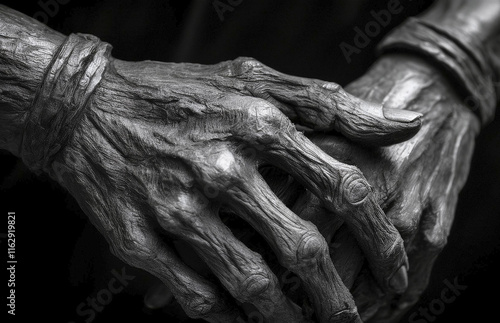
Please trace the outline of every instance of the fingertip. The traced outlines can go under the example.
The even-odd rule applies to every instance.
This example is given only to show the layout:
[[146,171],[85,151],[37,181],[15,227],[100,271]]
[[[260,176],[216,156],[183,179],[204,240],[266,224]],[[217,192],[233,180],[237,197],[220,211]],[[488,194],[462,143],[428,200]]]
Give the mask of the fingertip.
[[421,128],[423,115],[421,113],[413,111],[386,107],[380,104],[368,103],[365,106],[366,112],[370,114],[379,121],[377,124],[373,124],[372,133],[372,137],[368,135],[364,138],[368,138],[365,144],[381,146],[386,146],[403,142],[415,136]]
[[407,269],[406,265],[402,265],[394,274],[390,279],[389,282],[389,286],[394,292],[398,293],[402,293],[407,289],[408,285],[408,278]]
[[379,103],[371,102],[360,99],[356,99],[362,103],[358,104],[354,112],[348,113],[342,118],[342,122],[337,122],[338,130],[349,138],[364,145],[377,146],[387,146],[405,141],[413,137],[420,129],[422,125],[422,114],[414,111],[385,107]]
[[407,123],[403,122],[387,121],[387,125],[386,130],[375,134],[367,144],[375,146],[387,146],[396,144],[404,142],[412,138],[420,131],[422,124],[422,117],[417,117],[412,121]]

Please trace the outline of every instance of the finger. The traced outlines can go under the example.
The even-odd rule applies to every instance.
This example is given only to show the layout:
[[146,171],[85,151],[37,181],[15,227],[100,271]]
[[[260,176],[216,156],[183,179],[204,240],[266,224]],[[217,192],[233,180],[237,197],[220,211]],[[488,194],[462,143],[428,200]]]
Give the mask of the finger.
[[363,320],[367,322],[371,322],[371,319],[380,308],[386,304],[388,298],[386,293],[385,293],[380,289],[368,268],[363,267],[351,289],[352,294],[358,306],[360,314]]
[[[401,317],[419,300],[421,295],[428,286],[433,267],[435,261],[446,245],[448,235],[450,231],[454,216],[457,198],[461,186],[456,183],[459,188],[454,188],[452,193],[439,198],[428,207],[416,214],[410,215],[410,219],[420,217],[420,224],[416,221],[411,222],[403,219],[394,222],[400,230],[410,232],[413,238],[408,255],[411,267],[408,273],[408,289],[401,295],[390,297],[385,305],[379,309],[373,319],[373,322],[398,322]],[[395,205],[388,215],[392,217],[397,217],[401,218],[401,210],[420,209],[414,206],[422,202],[414,196],[408,195],[400,205]],[[436,183],[432,189],[438,192],[443,192],[440,186],[449,182],[439,179],[435,179]]]
[[[373,313],[373,316],[369,322],[399,322],[402,317],[419,299],[421,295],[427,288],[432,271],[433,265],[437,257],[442,250],[445,244],[441,239],[442,232],[435,231],[426,233],[432,240],[424,242],[422,237],[416,238],[421,241],[416,241],[417,245],[409,253],[410,270],[408,272],[408,289],[401,295],[396,295],[392,294],[386,295],[384,302],[379,302],[377,311]],[[358,293],[366,296],[366,288]],[[370,304],[370,301],[365,302]]]
[[[329,244],[329,252],[333,263],[346,287],[349,289],[354,297],[359,312],[363,320],[369,318],[382,304],[383,295],[378,287],[374,286],[375,282],[372,275],[364,273],[361,278],[358,277],[362,269],[365,262],[365,257],[354,237],[343,222],[338,218],[332,215],[322,207],[320,202],[316,197],[309,194],[303,194],[295,203],[292,210],[302,218],[311,221],[321,228],[321,232]],[[307,205],[303,202],[307,200]]]
[[330,255],[335,266],[338,270],[339,274],[346,286],[350,289],[353,285],[364,263],[365,258],[355,239],[346,226],[341,226],[334,234],[332,241],[330,244]]
[[[378,322],[383,323],[398,322],[413,305],[417,303],[420,297],[425,290],[429,282],[432,268],[435,260],[439,253],[433,255],[429,253],[425,255],[421,255],[414,257],[410,252],[410,264],[412,267],[408,273],[409,275],[409,286],[407,290],[403,295],[397,296],[387,297],[384,303],[379,304],[379,307],[370,320],[370,322]],[[418,264],[417,261],[421,261]]]
[[250,250],[242,242],[235,238],[231,232],[218,217],[216,210],[201,203],[201,197],[196,193],[190,193],[180,193],[170,200],[183,202],[171,202],[167,204],[159,200],[155,200],[155,204],[161,206],[157,213],[158,222],[168,232],[178,238],[190,243],[233,297],[242,303],[252,303],[269,322],[304,322],[300,308],[285,297],[280,288],[278,280],[260,255]]
[[239,134],[246,142],[260,149],[259,154],[264,157],[267,161],[288,172],[319,198],[327,209],[341,217],[349,227],[365,254],[373,272],[382,288],[386,290],[404,291],[407,284],[407,278],[406,271],[408,267],[407,259],[402,238],[396,229],[381,210],[373,194],[370,186],[360,171],[355,167],[344,164],[334,159],[313,144],[302,134],[296,131],[289,121],[280,115],[274,113],[271,105],[261,106],[255,117],[258,121],[259,131],[243,131]]
[[[329,245],[329,253],[335,267],[345,286],[350,289],[353,285],[355,280],[363,265],[365,258],[354,237],[349,230],[340,217],[333,215],[323,207],[321,201],[314,195],[308,191],[304,191],[299,196],[295,197],[294,202],[291,207],[291,211],[296,214],[302,219],[312,222],[318,229]],[[266,172],[259,172],[265,177],[266,181],[277,195],[282,201],[290,199],[290,191],[296,191],[298,182],[283,181],[286,179],[281,170],[268,167]],[[282,194],[278,196],[277,192]]]
[[352,287],[354,282],[364,263],[365,258],[354,237],[342,220],[338,216],[334,215],[323,207],[319,199],[310,193],[306,193],[301,196],[292,207],[292,211],[303,219],[310,221],[317,226],[329,245],[329,253],[335,267],[345,286],[349,289]]
[[[302,219],[309,221],[316,225],[316,226],[329,245],[336,233],[343,224],[344,222],[341,218],[325,208],[321,200],[317,196],[306,190],[297,198],[291,208],[292,212],[298,215]],[[300,185],[297,181],[296,184]]]
[[328,248],[324,239],[312,224],[302,220],[294,214],[275,196],[256,170],[247,170],[245,176],[233,175],[232,180],[220,181],[233,183],[223,198],[232,208],[258,231],[268,242],[275,253],[281,265],[298,275],[304,284],[304,288],[314,304],[316,314],[321,322],[359,322],[356,308],[349,292],[342,283],[328,255]]
[[215,285],[199,275],[181,261],[172,249],[163,242],[145,222],[137,220],[144,218],[141,214],[118,203],[115,210],[121,213],[125,225],[117,230],[110,232],[108,238],[113,254],[127,263],[147,271],[160,279],[169,289],[189,317],[201,319],[211,322],[233,322],[241,315],[236,308]]
[[337,130],[350,139],[364,144],[379,145],[388,145],[404,141],[414,136],[420,128],[422,114],[416,112],[394,108],[384,107],[380,104],[365,101],[348,93],[337,84],[313,79],[291,76],[278,72],[251,58],[238,58],[232,62],[231,75],[244,82],[243,88],[238,89],[240,94],[248,91],[250,95],[264,99],[274,104],[293,121],[313,129],[322,131]]
[[[334,235],[331,245],[337,245],[335,249],[331,249],[331,255],[335,266],[339,268],[339,274],[350,289],[353,295],[363,320],[369,320],[377,314],[379,322],[389,322],[391,316],[387,314],[396,312],[400,314],[415,302],[409,299],[403,300],[416,287],[412,278],[413,273],[418,271],[417,265],[412,259],[414,257],[412,251],[408,255],[410,266],[408,273],[408,287],[403,294],[388,293],[385,296],[376,284],[373,276],[363,268],[360,273],[359,268],[363,263],[363,256],[359,257],[352,248],[358,248],[347,241],[351,237],[344,237],[343,233]],[[406,192],[402,197],[388,201],[387,184],[388,178],[379,172],[385,168],[379,155],[370,153],[364,149],[351,145],[344,138],[320,135],[314,135],[310,139],[331,156],[362,166],[363,171],[366,171],[369,176],[370,183],[379,188],[379,195],[377,199],[381,205],[390,205],[387,215],[406,242],[413,238],[423,210],[420,204],[420,190],[414,188],[410,183],[406,189],[405,186],[399,187],[400,191]],[[395,319],[390,321],[397,322],[398,314]],[[412,205],[412,201],[418,203]],[[355,283],[351,283],[354,277]]]
[[365,265],[365,257],[345,225],[337,229],[330,245],[330,254],[336,268],[339,268],[339,273],[346,285],[351,291],[359,311],[361,317],[363,321],[369,320],[384,303],[387,300],[386,295],[377,284],[371,271]]

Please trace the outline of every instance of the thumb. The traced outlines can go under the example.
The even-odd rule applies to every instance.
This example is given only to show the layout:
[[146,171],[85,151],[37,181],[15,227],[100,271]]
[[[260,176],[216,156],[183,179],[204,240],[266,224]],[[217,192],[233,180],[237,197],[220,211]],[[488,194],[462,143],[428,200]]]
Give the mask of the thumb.
[[371,145],[384,146],[394,144],[408,140],[412,137],[419,131],[422,124],[422,114],[417,112],[390,107],[377,103],[368,102],[345,92],[337,94],[347,96],[336,100],[338,104],[337,121],[334,126],[335,129],[351,140],[364,144]]

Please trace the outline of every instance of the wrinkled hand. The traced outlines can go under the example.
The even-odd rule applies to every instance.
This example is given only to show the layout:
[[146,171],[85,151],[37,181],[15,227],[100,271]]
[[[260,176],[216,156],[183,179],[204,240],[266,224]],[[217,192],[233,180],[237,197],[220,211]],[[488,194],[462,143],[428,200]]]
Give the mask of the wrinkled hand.
[[[407,260],[401,236],[383,213],[362,174],[357,168],[337,161],[311,143],[290,121],[317,130],[336,130],[350,139],[368,144],[388,144],[411,138],[420,128],[420,115],[367,103],[348,94],[335,84],[280,74],[252,59],[239,59],[210,66],[187,64],[166,64],[154,62],[131,63],[113,60],[97,90],[93,101],[69,144],[57,158],[52,167],[52,176],[66,187],[109,242],[113,253],[128,263],[146,270],[163,280],[189,316],[219,322],[233,321],[239,314],[235,305],[213,281],[199,275],[180,260],[172,248],[172,241],[178,239],[189,243],[206,263],[226,290],[239,302],[253,304],[269,321],[302,322],[300,308],[283,295],[275,275],[260,255],[245,246],[220,219],[218,213],[221,206],[231,208],[265,238],[282,265],[299,276],[313,302],[318,318],[323,322],[357,318],[356,310],[350,294],[338,276],[329,256],[327,244],[314,225],[291,212],[269,188],[257,170],[257,165],[264,161],[284,170],[315,194],[325,207],[343,218],[363,249],[373,268],[378,268],[374,275],[385,290],[402,290],[407,286],[390,280]],[[398,271],[396,282],[407,274]]]
[[[408,76],[385,96],[385,103],[398,105],[424,114],[425,126],[419,134],[409,142],[393,147],[388,154],[390,161],[395,167],[392,171],[385,172],[386,180],[379,178],[377,187],[381,187],[385,181],[385,197],[380,196],[384,210],[403,237],[410,262],[408,289],[401,295],[388,294],[370,322],[396,322],[418,299],[427,286],[434,261],[445,246],[452,226],[459,193],[467,180],[476,137],[480,128],[479,118],[463,103],[470,100],[464,100],[443,74],[426,64],[418,62],[411,66]],[[367,294],[360,284],[355,292],[356,301],[363,310],[366,303],[374,311],[373,300],[368,298],[363,301]],[[398,99],[394,95],[398,90],[401,95]],[[375,97],[361,95],[369,100]],[[362,85],[352,85],[361,89]],[[360,96],[361,92],[352,91]],[[402,72],[399,79],[403,79]],[[390,183],[396,187],[389,187]]]
[[[325,135],[311,135],[312,141],[333,157],[346,163],[358,166],[374,189],[376,198],[391,221],[402,235],[409,258],[408,287],[404,293],[383,293],[370,272],[362,268],[364,258],[355,241],[342,225],[344,218],[331,216],[331,212],[325,209],[321,201],[309,193],[302,194],[291,209],[303,218],[315,223],[329,243],[334,264],[345,284],[350,287],[363,320],[371,318],[370,322],[396,322],[417,300],[427,286],[434,261],[445,245],[453,221],[458,195],[466,180],[474,145],[474,139],[479,129],[478,118],[464,105],[464,101],[441,72],[417,57],[402,55],[384,56],[363,76],[347,88],[349,92],[370,101],[383,103],[384,107],[400,107],[424,114],[422,128],[416,136],[409,141],[388,147],[376,149],[366,149],[337,136]],[[286,203],[290,203],[296,186],[284,187],[280,176],[270,173],[266,178]]]

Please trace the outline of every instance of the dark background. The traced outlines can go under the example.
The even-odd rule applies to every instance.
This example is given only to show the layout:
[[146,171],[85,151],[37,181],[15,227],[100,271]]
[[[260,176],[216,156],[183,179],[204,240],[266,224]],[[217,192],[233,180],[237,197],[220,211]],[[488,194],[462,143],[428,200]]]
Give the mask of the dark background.
[[[125,60],[150,60],[203,63],[208,64],[243,56],[251,56],[278,70],[291,74],[328,80],[344,85],[360,76],[375,61],[374,48],[383,35],[407,18],[424,10],[431,1],[401,1],[404,11],[392,17],[391,25],[384,28],[361,53],[353,55],[351,64],[347,64],[338,45],[342,42],[353,43],[355,26],[363,27],[373,19],[368,12],[387,8],[387,1],[352,0],[338,1],[269,1],[243,0],[230,11],[224,12],[222,21],[210,0],[180,1],[147,1],[113,0],[99,1],[63,0],[61,4],[47,15],[49,26],[65,34],[78,32],[94,34],[114,46],[113,56]],[[126,267],[126,272],[136,277],[92,322],[178,322],[160,311],[149,311],[143,305],[143,293],[155,280],[142,272],[125,265],[111,255],[104,240],[89,223],[72,198],[56,184],[44,176],[38,177],[29,172],[17,158],[0,150],[0,208],[3,215],[10,211],[17,212],[17,322],[24,322],[27,318],[47,322],[84,322],[76,313],[77,306],[106,286],[112,275],[110,270]],[[409,313],[421,307],[427,308],[432,300],[439,298],[446,279],[453,281],[457,276],[459,282],[468,288],[433,322],[488,321],[497,316],[499,284],[500,214],[500,117],[485,128],[478,139],[469,179],[461,195],[453,229],[446,248],[436,263],[431,283],[421,300]],[[18,1],[3,2],[27,15],[40,17],[45,1]],[[0,237],[3,253],[7,241]]]

